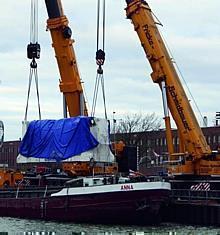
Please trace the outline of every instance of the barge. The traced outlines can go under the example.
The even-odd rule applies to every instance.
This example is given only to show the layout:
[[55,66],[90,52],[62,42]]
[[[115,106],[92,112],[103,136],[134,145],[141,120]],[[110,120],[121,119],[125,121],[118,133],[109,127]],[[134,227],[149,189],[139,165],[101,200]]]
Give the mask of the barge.
[[140,180],[136,178],[105,176],[97,177],[81,177],[67,181],[64,186],[51,187],[53,186],[38,187],[26,186],[15,189],[9,188],[0,191],[0,216],[5,216],[25,218],[49,220],[94,223],[140,224],[152,224],[159,223],[161,215],[160,211],[162,207],[168,203],[170,192],[170,183],[164,181],[158,178],[147,178]]

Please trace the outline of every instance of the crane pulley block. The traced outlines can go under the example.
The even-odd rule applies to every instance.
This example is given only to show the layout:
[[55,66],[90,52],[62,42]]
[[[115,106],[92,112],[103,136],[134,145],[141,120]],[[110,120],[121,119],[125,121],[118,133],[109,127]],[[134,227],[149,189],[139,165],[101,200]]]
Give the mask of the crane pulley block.
[[28,44],[27,49],[27,57],[30,59],[39,59],[40,57],[40,53],[41,49],[40,48],[40,44],[36,42],[37,43],[32,43]]
[[101,66],[102,65],[104,64],[105,60],[105,52],[103,50],[99,49],[96,53],[96,61],[97,65]]

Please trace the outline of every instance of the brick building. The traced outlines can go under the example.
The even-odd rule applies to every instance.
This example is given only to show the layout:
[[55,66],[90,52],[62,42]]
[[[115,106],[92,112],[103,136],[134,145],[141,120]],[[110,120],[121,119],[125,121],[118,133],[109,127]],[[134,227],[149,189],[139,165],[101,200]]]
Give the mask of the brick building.
[[[127,134],[128,133],[121,134],[117,134],[111,136],[113,142],[113,137],[117,141],[122,140],[129,146],[139,146],[139,154],[140,158],[149,155],[151,155],[153,151],[159,154],[166,153],[167,151],[167,147],[165,135],[165,129],[155,131],[151,131],[135,133]],[[0,149],[0,166],[4,165],[13,168],[17,168],[16,162],[16,158],[18,154],[20,141],[16,140],[17,141],[5,141]],[[212,150],[216,150],[220,145],[220,126],[216,126],[212,127],[201,128],[204,134],[208,143],[211,147]],[[176,152],[178,148],[179,142],[176,130],[173,130],[173,141]]]
[[[155,131],[151,131],[135,133],[127,134],[128,133],[118,134],[114,134],[116,135],[111,137],[116,139],[116,141],[123,140],[126,144],[127,145],[134,146],[138,146],[139,148],[139,153],[140,157],[143,157],[148,155],[152,153],[152,151],[153,151],[159,154],[162,154],[167,152],[167,146],[165,134],[165,129],[160,129],[162,130]],[[220,147],[220,126],[215,126],[211,127],[201,128],[206,138],[207,142],[210,146],[212,150],[217,150],[218,147]],[[177,130],[172,130],[173,138],[174,149],[177,153],[178,152],[179,142],[179,138],[177,132]]]

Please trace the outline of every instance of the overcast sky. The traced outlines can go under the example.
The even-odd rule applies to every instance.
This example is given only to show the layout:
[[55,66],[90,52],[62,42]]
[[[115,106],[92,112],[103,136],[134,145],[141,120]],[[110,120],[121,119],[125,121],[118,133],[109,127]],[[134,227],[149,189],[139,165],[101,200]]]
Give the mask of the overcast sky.
[[[165,26],[161,30],[184,77],[203,115],[208,117],[209,125],[213,125],[213,121],[216,111],[220,111],[219,106],[220,92],[220,76],[219,72],[220,64],[220,19],[219,14],[220,0],[184,0],[180,1],[172,0],[149,0],[148,2],[155,14]],[[154,112],[162,119],[163,113],[161,95],[157,84],[153,83],[150,77],[151,70],[137,36],[130,22],[125,16],[125,0],[107,0],[106,51],[106,61],[104,70],[108,116],[112,120],[112,112],[116,112],[116,119],[121,119],[125,113],[150,113]],[[26,47],[29,42],[30,14],[30,0],[15,1],[8,0],[1,6],[0,23],[1,38],[0,43],[0,105],[0,119],[5,123],[5,140],[15,140],[21,138],[21,123],[24,118],[30,62],[26,57]],[[74,45],[76,51],[78,64],[82,78],[85,83],[85,88],[89,103],[91,108],[96,72],[95,56],[96,46],[96,0],[82,0],[78,1],[68,0],[62,0],[64,11],[68,18],[73,32],[73,37],[76,41]],[[59,75],[49,32],[46,32],[46,21],[47,17],[46,8],[43,0],[39,0],[39,41],[42,47],[41,58],[38,64],[41,108],[43,119],[55,119],[62,118],[62,96],[59,90]],[[29,120],[38,119],[36,95],[33,82],[28,118]],[[100,96],[96,116],[103,117],[103,104]],[[200,123],[202,118],[198,117]]]

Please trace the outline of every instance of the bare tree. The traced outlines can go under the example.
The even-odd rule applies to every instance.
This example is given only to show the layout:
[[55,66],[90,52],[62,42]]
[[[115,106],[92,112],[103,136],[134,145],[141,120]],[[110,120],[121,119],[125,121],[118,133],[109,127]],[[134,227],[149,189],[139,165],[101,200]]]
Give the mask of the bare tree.
[[143,132],[147,131],[158,130],[161,126],[161,121],[155,114],[155,113],[144,115],[140,113],[139,114],[135,114],[129,115],[131,114],[126,114],[122,120],[119,121],[121,122],[116,123],[115,129],[115,133],[126,133]]
[[160,127],[161,129],[162,121],[158,116],[154,113],[143,115],[142,113],[136,114],[137,113],[133,114],[128,114],[124,115],[123,119],[118,120],[114,120],[111,133],[112,133],[111,137],[113,142],[122,141],[128,146],[139,146],[139,157],[143,157],[147,154],[147,150],[148,148],[146,144],[146,139],[143,138],[143,132],[158,130]]

